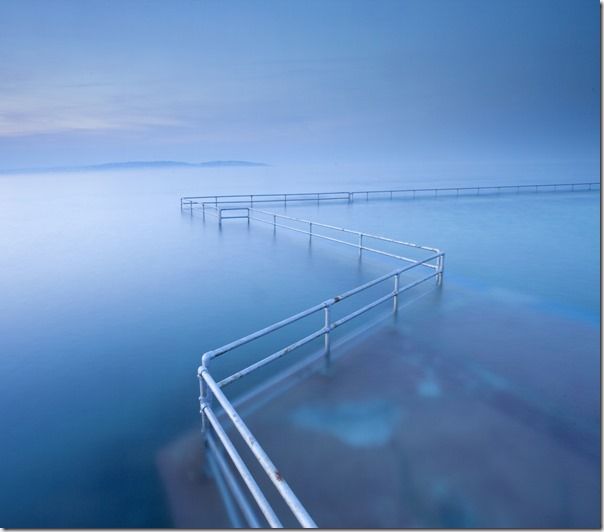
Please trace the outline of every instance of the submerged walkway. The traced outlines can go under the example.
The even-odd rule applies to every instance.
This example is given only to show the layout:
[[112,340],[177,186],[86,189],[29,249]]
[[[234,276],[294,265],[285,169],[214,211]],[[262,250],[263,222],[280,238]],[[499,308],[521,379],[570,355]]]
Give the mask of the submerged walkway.
[[[444,270],[444,254],[436,249],[255,209],[254,202],[353,200],[356,194],[392,197],[406,193],[476,191],[519,192],[526,187],[547,187],[551,190],[592,190],[596,183],[349,192],[190,197],[181,199],[181,207],[197,205],[220,219],[245,218],[315,237],[401,260],[409,265],[227,345],[204,354],[199,370],[200,402],[209,463],[233,524],[284,526],[316,526],[311,514],[325,527],[506,526],[570,526],[562,523],[581,523],[581,516],[592,516],[593,497],[564,494],[564,515],[558,515],[550,502],[550,487],[573,486],[579,492],[593,480],[589,463],[600,455],[593,448],[591,434],[577,439],[568,422],[500,385],[500,379],[472,370],[467,375],[448,358],[443,367],[450,366],[435,385],[435,369],[420,383],[422,362],[411,356],[403,338],[395,332],[361,345],[337,364],[337,374],[312,376],[276,401],[270,401],[243,421],[239,404],[236,409],[221,388],[317,339],[324,338],[324,348],[307,362],[330,361],[330,333],[337,327],[392,299],[397,310],[399,294],[433,277],[440,281]],[[260,357],[253,364],[217,382],[209,372],[209,361],[317,312],[325,312],[325,326],[281,350]],[[331,318],[331,306],[388,280],[394,280],[394,290],[338,320]],[[367,245],[368,238],[430,253],[426,259],[409,257]],[[401,286],[398,282],[418,267],[431,268],[431,273]],[[169,461],[163,461],[162,474],[174,487],[179,485]],[[317,227],[354,236],[352,241],[317,232]],[[435,401],[442,390],[453,391],[452,401]],[[502,489],[492,508],[484,494]],[[482,381],[487,386],[478,392],[482,400],[478,402],[474,386]],[[553,478],[551,474],[576,474],[581,478]],[[441,360],[428,346],[425,356],[432,360]],[[442,465],[441,479],[430,467]],[[467,492],[468,504],[455,502]],[[532,442],[519,449],[514,441]],[[471,381],[472,394],[462,390]],[[555,466],[566,463],[565,473]],[[233,426],[242,438],[233,437]],[[409,421],[409,409],[417,411]],[[492,400],[485,402],[482,391]]]
[[[310,513],[325,528],[447,527],[514,527],[531,528],[598,527],[599,510],[599,433],[596,419],[590,424],[589,408],[597,416],[597,405],[585,404],[575,388],[580,383],[586,396],[597,397],[598,375],[586,375],[569,357],[569,337],[589,338],[588,345],[597,349],[599,331],[593,326],[506,304],[494,311],[490,299],[474,295],[455,314],[439,317],[439,341],[401,332],[400,326],[384,326],[347,349],[345,355],[336,359],[330,374],[317,373],[257,408],[251,403],[240,405],[239,411]],[[223,508],[216,508],[217,495],[211,481],[198,474],[200,435],[189,435],[189,469],[183,473],[179,461],[163,461],[164,472],[172,470],[168,492],[184,495],[170,498],[176,526],[226,526]],[[545,353],[554,376],[566,367],[564,384],[543,374],[542,366],[529,360],[535,352]],[[507,323],[512,336],[493,346],[491,327]],[[265,493],[274,494],[269,482],[257,466],[249,466]],[[426,330],[433,319],[422,318],[412,323],[413,330]],[[283,501],[274,495],[268,499],[279,514],[285,515]],[[576,346],[572,358],[585,359],[585,346]],[[235,443],[242,456],[247,456],[244,444]],[[295,520],[283,520],[283,526],[296,526]],[[446,357],[439,347],[447,345]],[[482,322],[487,315],[492,324]]]

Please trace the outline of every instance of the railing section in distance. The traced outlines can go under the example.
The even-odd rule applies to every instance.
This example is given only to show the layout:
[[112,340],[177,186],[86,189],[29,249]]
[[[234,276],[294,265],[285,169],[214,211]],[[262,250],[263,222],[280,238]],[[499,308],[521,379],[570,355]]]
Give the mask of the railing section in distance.
[[357,198],[365,199],[378,198],[394,199],[408,196],[413,197],[420,195],[449,195],[472,194],[479,195],[483,192],[510,193],[552,191],[566,192],[573,191],[597,190],[600,186],[600,182],[582,182],[578,183],[553,183],[506,185],[485,185],[449,187],[374,190],[356,191],[318,192],[254,194],[194,196],[187,196],[181,197],[181,207],[214,203],[215,205],[227,203],[236,204],[280,203],[285,204],[292,202],[310,201],[315,202],[340,200],[351,201]]

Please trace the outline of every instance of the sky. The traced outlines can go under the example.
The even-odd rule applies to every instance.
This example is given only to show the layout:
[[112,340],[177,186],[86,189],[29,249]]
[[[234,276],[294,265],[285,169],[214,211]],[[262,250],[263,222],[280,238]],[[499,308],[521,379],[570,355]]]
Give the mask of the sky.
[[356,162],[489,162],[581,164],[597,172],[599,161],[600,76],[600,10],[597,0],[319,0],[289,1],[119,0],[5,0],[0,3],[0,168],[86,164],[138,160],[246,160],[277,164]]

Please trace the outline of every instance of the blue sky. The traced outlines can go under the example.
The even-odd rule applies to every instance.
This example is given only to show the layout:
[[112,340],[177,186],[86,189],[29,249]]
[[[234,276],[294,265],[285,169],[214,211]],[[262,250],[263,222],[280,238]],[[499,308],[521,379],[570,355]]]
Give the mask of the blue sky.
[[110,161],[172,159],[192,161],[239,158],[276,164],[310,162],[477,162],[586,163],[597,170],[599,147],[599,6],[596,0],[488,0],[252,1],[8,0],[0,3],[0,164],[1,168],[98,163]]

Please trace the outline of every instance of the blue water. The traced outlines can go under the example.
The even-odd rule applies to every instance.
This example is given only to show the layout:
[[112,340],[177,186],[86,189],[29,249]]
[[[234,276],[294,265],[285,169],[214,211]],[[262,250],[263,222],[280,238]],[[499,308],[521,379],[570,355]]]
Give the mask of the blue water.
[[[367,178],[368,169],[296,172],[281,168],[9,176],[0,178],[0,259],[1,417],[5,434],[0,445],[3,466],[0,507],[3,527],[170,526],[171,518],[154,461],[158,450],[198,422],[196,369],[200,354],[393,269],[391,264],[373,259],[358,261],[356,255],[327,244],[309,244],[302,236],[277,233],[262,225],[233,222],[219,229],[215,221],[179,211],[179,196],[197,194],[375,188],[427,184],[417,179],[401,179],[394,170],[383,171],[381,178]],[[288,207],[289,214],[440,247],[448,253],[441,322],[475,297],[490,301],[495,314],[499,303],[546,314],[592,329],[599,327],[599,193],[570,193],[359,202]],[[599,349],[592,339],[580,335],[567,338],[581,356],[579,378],[585,380],[579,408],[568,407],[570,413],[582,412],[591,432],[599,430],[599,396],[592,375],[599,375]],[[525,379],[507,367],[485,365],[484,373],[535,391],[535,401],[558,405],[559,399],[534,386],[536,377]],[[510,332],[503,325],[488,328],[488,340],[495,344]],[[459,175],[430,180],[430,184],[463,183]],[[548,371],[564,381],[563,365],[553,365]],[[416,307],[426,317],[433,309],[425,303]],[[434,383],[426,383],[422,393],[435,394]],[[244,351],[236,364],[255,354]],[[491,175],[490,182],[504,182]]]

